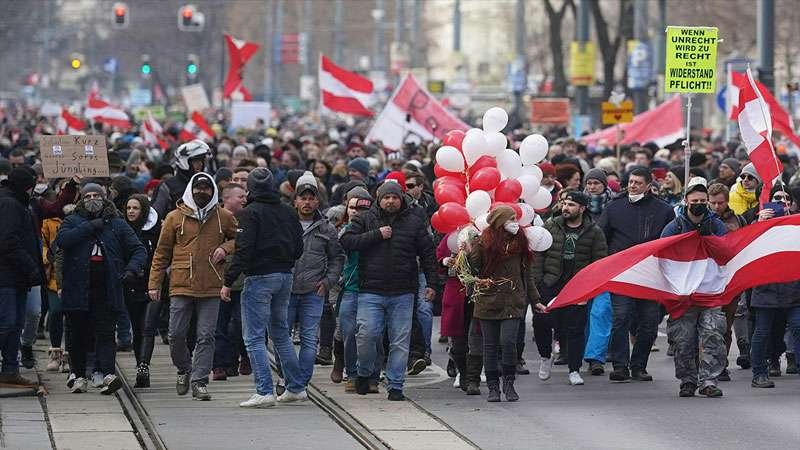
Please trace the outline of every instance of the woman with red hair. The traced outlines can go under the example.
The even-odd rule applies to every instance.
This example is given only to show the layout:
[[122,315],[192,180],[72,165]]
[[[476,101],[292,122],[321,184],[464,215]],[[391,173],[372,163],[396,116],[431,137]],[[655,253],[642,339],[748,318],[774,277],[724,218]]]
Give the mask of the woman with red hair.
[[520,229],[513,209],[507,206],[499,206],[491,212],[487,219],[489,226],[473,241],[468,253],[468,262],[479,278],[473,283],[474,318],[479,320],[483,338],[483,359],[489,393],[488,402],[500,402],[498,352],[502,348],[503,391],[507,401],[517,401],[519,397],[514,389],[517,358],[516,342],[519,320],[524,320],[528,302],[532,302],[537,310],[545,310],[533,280],[532,261],[533,255],[525,235]]

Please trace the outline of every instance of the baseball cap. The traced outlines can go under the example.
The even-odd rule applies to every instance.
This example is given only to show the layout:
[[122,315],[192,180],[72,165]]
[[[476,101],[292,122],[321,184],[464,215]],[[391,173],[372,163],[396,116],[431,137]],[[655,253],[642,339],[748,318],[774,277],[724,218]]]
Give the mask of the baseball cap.
[[697,191],[708,192],[707,187],[707,180],[702,177],[693,177],[688,181],[686,193],[687,195],[692,192]]

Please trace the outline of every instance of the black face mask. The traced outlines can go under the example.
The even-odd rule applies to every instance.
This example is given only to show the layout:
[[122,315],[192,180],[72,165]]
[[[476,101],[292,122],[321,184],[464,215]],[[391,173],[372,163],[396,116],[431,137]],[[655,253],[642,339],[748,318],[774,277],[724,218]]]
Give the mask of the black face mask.
[[700,203],[698,204],[693,204],[689,205],[689,211],[692,215],[697,216],[703,216],[708,209],[707,204]]
[[199,208],[203,208],[208,205],[211,200],[212,196],[204,192],[197,192],[192,194],[196,204]]

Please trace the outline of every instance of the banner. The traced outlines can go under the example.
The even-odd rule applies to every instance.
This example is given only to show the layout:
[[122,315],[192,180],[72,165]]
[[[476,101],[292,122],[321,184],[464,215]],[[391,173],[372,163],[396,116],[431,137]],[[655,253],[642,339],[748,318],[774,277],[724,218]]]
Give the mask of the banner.
[[682,27],[668,26],[666,32],[666,57],[665,92],[696,93],[715,93],[716,85],[717,34],[719,30],[715,27]]
[[569,99],[565,98],[540,98],[531,100],[531,122],[535,124],[554,124],[552,125],[567,124],[570,122],[570,108]]
[[444,108],[442,104],[420,85],[414,77],[409,74],[402,81],[376,120],[366,139],[367,142],[380,141],[389,149],[400,149],[405,142],[419,142],[437,139],[442,140],[446,133],[455,129],[466,131],[470,127]]
[[572,41],[570,48],[570,81],[573,86],[590,86],[594,84],[595,68],[595,52],[596,48],[595,43],[590,41],[582,43],[577,41]]
[[[685,131],[680,96],[674,96],[655,108],[633,117],[633,122],[619,125],[624,134],[620,144],[627,144],[635,142],[644,143],[652,141],[661,146],[669,144],[680,138],[685,137]],[[592,146],[604,140],[609,145],[615,145],[617,141],[617,127],[610,127],[580,138]]]
[[262,119],[265,124],[269,123],[271,111],[271,104],[268,102],[243,102],[233,101],[231,108],[231,117],[230,128],[248,128],[246,129],[254,128],[258,119]]
[[40,155],[42,162],[44,176],[48,179],[67,178],[77,175],[81,175],[85,177],[109,177],[108,157],[105,136],[101,135],[41,135],[40,140]]
[[202,111],[209,108],[210,105],[207,94],[202,84],[198,83],[181,87],[181,91],[184,102],[187,109],[187,113],[190,113],[194,111]]
[[611,102],[604,102],[601,104],[602,116],[602,125],[611,125],[623,123],[629,123],[633,121],[634,113],[634,106],[632,100],[625,100],[618,104]]

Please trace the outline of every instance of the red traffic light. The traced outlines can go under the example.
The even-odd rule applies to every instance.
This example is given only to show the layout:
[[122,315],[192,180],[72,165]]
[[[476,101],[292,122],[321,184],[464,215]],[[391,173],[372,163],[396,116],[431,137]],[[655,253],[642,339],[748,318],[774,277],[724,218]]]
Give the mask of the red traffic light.
[[114,14],[119,18],[124,18],[125,15],[128,9],[124,6],[119,5],[114,8]]
[[128,6],[124,3],[120,2],[114,4],[112,9],[113,17],[113,24],[115,28],[125,28],[128,26],[129,16],[129,11]]

